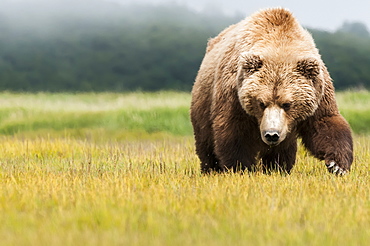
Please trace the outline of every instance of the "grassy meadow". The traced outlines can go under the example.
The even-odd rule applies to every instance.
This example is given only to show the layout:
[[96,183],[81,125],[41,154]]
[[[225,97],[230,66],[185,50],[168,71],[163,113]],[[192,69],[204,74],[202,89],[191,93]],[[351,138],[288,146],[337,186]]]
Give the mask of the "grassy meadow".
[[116,93],[54,94],[43,93],[27,94],[0,93],[0,231],[1,245],[221,245],[368,245],[370,241],[370,176],[369,172],[370,148],[370,93],[366,91],[337,93],[338,103],[342,113],[350,123],[354,131],[355,157],[352,172],[344,177],[336,177],[328,173],[323,163],[311,157],[300,146],[296,164],[291,175],[253,173],[239,174],[230,173],[214,175],[200,175],[199,162],[195,154],[189,114],[190,95],[186,93],[169,92],[120,94]]

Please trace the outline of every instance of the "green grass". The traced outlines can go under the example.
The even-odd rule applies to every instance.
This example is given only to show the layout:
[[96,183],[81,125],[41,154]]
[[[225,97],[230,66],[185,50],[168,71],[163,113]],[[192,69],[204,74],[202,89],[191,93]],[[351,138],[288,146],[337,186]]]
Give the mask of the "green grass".
[[[80,137],[103,136],[107,134],[115,139],[135,138],[137,134],[140,138],[148,134],[155,136],[167,135],[184,136],[192,136],[192,129],[189,118],[190,93],[164,92],[159,93],[131,93],[125,94],[111,93],[55,94],[42,93],[34,94],[24,94],[0,93],[0,134],[13,136],[18,135],[39,135],[45,133],[58,136],[62,133],[72,136]],[[346,92],[336,93],[341,112],[351,125],[353,132],[359,134],[370,134],[370,96],[368,91]]]
[[362,91],[349,91],[337,93],[337,98],[340,109],[342,114],[347,120],[350,124],[354,132],[358,134],[369,134],[370,132],[370,92],[364,90]]
[[[328,173],[323,163],[311,157],[300,147],[298,152],[297,163],[291,175],[253,173],[243,175],[230,173],[215,175],[200,175],[199,162],[194,152],[194,146],[188,114],[190,95],[185,93],[163,92],[157,93],[109,94],[0,94],[1,129],[0,146],[0,231],[1,245],[269,245],[367,245],[370,239],[370,213],[369,136],[364,133],[355,136],[355,160],[351,174],[341,178]],[[350,116],[355,112],[366,109],[367,92],[346,92],[337,94],[342,113]],[[351,118],[355,125],[357,118]]]
[[91,93],[81,94],[16,94],[6,93],[0,94],[0,134],[9,135],[34,135],[43,132],[54,135],[58,135],[62,132],[73,136],[82,137],[87,133],[98,136],[110,132],[112,137],[117,136],[124,137],[137,135],[142,136],[148,133],[153,135],[157,134],[190,135],[192,130],[189,118],[190,95],[186,93],[163,92],[161,93],[143,93],[121,94],[106,93],[96,94]]

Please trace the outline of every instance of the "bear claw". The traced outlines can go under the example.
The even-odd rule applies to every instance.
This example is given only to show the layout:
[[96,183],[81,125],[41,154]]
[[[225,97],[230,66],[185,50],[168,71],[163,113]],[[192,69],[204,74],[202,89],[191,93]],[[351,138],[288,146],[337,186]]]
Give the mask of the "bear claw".
[[331,167],[335,166],[335,162],[334,161],[330,162],[330,164],[328,166],[328,168],[333,168]]
[[329,172],[339,176],[342,176],[346,174],[347,172],[347,171],[340,167],[333,161],[331,161],[327,167]]

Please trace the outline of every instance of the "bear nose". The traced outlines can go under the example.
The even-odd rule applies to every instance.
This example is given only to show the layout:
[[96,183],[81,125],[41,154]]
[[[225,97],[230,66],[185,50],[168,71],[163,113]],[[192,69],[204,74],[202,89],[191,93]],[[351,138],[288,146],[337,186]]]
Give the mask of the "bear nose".
[[271,144],[275,144],[279,140],[280,136],[278,132],[276,131],[266,131],[264,135],[265,139]]

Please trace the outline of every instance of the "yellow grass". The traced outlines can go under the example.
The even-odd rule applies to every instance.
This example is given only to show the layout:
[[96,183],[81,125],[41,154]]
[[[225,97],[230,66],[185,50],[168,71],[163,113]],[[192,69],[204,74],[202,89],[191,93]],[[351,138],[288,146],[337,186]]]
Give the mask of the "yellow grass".
[[192,138],[188,137],[168,140],[117,142],[98,144],[73,139],[37,139],[31,140],[3,137],[0,144],[2,151],[1,159],[0,218],[0,236],[2,245],[303,245],[366,245],[370,239],[370,212],[368,138],[356,137],[357,156],[353,170],[347,177],[339,178],[327,173],[323,164],[306,155],[301,149],[297,165],[291,175],[238,174],[204,175],[199,174],[198,161],[194,153]]
[[[344,177],[335,177],[327,172],[324,163],[310,157],[301,147],[298,152],[297,163],[291,175],[253,173],[239,174],[230,173],[214,175],[200,175],[199,162],[194,152],[193,136],[180,136],[162,133],[149,133],[134,134],[129,139],[112,137],[114,132],[85,128],[84,133],[96,132],[92,135],[70,135],[68,129],[48,135],[48,129],[39,130],[34,133],[20,133],[0,136],[0,239],[1,245],[215,245],[367,245],[370,241],[370,213],[369,136],[355,135],[355,160],[351,174]],[[140,101],[149,96],[147,104],[143,102],[140,107],[161,107],[170,102],[175,108],[184,106],[189,96],[177,101],[167,94],[155,99],[156,95],[144,95]],[[68,96],[66,107],[61,106],[56,110],[91,110],[79,96]],[[30,98],[26,106],[42,109],[43,100],[36,102]],[[108,106],[94,105],[104,112],[113,107],[114,103]],[[104,96],[113,103],[112,97],[98,94],[97,99]],[[51,103],[50,95],[45,95],[44,99]],[[10,94],[8,100],[15,100]],[[84,95],[88,101],[91,95]],[[59,95],[56,99],[63,102]],[[26,107],[21,102],[19,107]],[[35,95],[24,95],[31,98]]]

